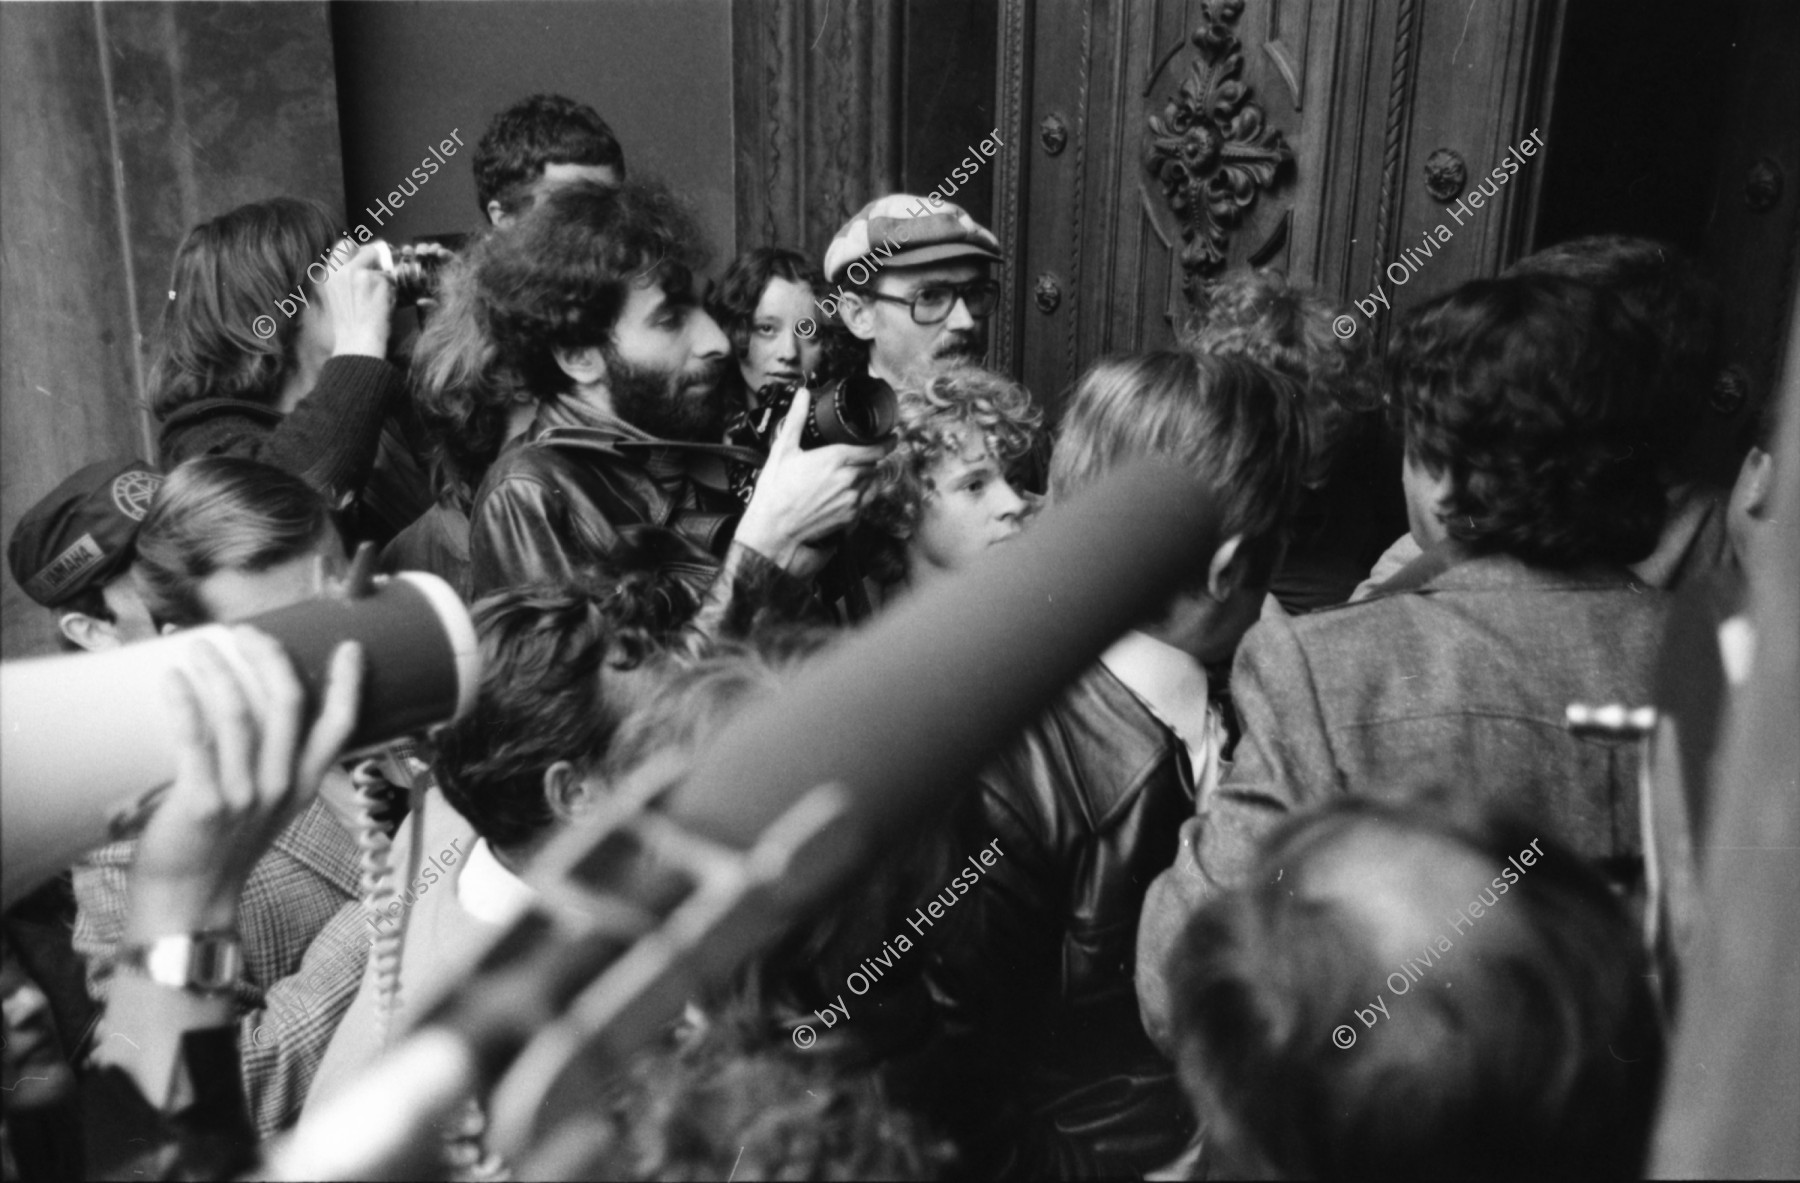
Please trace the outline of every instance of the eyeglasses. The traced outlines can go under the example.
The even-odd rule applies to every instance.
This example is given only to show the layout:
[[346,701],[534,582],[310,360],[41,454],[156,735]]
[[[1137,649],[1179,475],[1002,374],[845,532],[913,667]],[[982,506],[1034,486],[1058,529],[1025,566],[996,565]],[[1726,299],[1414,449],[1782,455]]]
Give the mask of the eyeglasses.
[[867,293],[874,299],[909,306],[912,319],[916,324],[925,325],[937,324],[947,319],[959,299],[964,303],[971,317],[978,320],[986,319],[996,308],[1000,294],[1000,283],[989,278],[958,284],[934,284],[923,287],[910,297],[899,297],[876,292]]

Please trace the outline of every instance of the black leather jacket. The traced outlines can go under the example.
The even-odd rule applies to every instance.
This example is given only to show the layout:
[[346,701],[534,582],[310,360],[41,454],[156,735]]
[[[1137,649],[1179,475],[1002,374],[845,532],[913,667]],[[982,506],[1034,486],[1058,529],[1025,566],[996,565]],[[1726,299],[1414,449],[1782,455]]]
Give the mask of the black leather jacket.
[[977,1173],[1038,1179],[1139,1175],[1176,1157],[1194,1126],[1170,1065],[1151,1044],[1139,1021],[1133,978],[1137,921],[1149,883],[1174,860],[1180,824],[1193,813],[1192,788],[1178,741],[1115,676],[1096,664],[986,771],[956,825],[961,847],[970,852],[997,838],[1003,858],[948,914],[953,926],[934,935],[933,976],[953,1031],[956,1089],[943,1114],[969,1150],[992,1147],[993,1159],[968,1164]]
[[768,607],[791,618],[804,612],[811,596],[805,584],[787,575],[759,553],[731,541],[744,505],[726,489],[703,481],[696,475],[737,449],[652,438],[620,422],[579,424],[549,405],[530,430],[495,459],[477,493],[470,517],[469,550],[472,595],[477,598],[504,588],[538,582],[560,582],[601,570],[622,545],[647,543],[651,534],[668,567],[701,599],[703,632],[744,632],[757,611]]

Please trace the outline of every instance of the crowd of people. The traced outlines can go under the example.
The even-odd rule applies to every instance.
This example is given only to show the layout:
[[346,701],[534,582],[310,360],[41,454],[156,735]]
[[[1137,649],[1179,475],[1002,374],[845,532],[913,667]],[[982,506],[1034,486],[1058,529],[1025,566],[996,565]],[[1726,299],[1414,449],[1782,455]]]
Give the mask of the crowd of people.
[[[748,249],[719,273],[686,201],[635,175],[601,115],[563,96],[533,95],[495,117],[473,155],[482,228],[440,265],[413,318],[377,248],[343,240],[324,206],[283,197],[239,207],[192,229],[177,253],[150,386],[160,455],[102,461],[75,472],[24,516],[7,545],[10,570],[74,652],[107,650],[340,592],[357,561],[439,576],[470,605],[483,661],[474,707],[456,722],[360,764],[342,760],[364,672],[357,646],[339,648],[321,708],[310,713],[282,649],[246,628],[234,661],[200,641],[168,686],[177,778],[139,833],[98,848],[6,918],[7,1153],[23,1177],[230,1177],[363,1074],[540,894],[529,869],[543,848],[645,778],[675,779],[729,720],[774,696],[845,635],[1032,530],[1033,520],[1146,458],[1181,467],[1207,490],[1220,521],[1217,545],[1194,548],[1183,582],[991,759],[947,813],[890,837],[885,853],[600,1086],[566,1168],[590,1178],[1513,1176],[1633,1175],[1644,1168],[1669,1034],[1672,971],[1642,939],[1647,848],[1638,739],[1571,730],[1570,704],[1649,704],[1674,595],[1697,588],[1732,606],[1767,545],[1775,406],[1723,430],[1718,295],[1676,250],[1624,236],[1563,242],[1401,315],[1380,358],[1331,330],[1341,308],[1267,270],[1222,275],[1171,348],[1097,360],[1056,404],[984,365],[1002,244],[966,210],[937,198],[874,194],[817,261],[773,243]],[[473,1095],[441,1147],[449,1178],[499,1178],[518,1168],[489,1143],[487,1098]],[[912,938],[857,1012],[806,1047],[795,1035],[896,932]],[[894,424],[876,437],[814,438],[815,423],[872,390],[892,392]],[[298,282],[309,298],[266,339],[251,323]]]

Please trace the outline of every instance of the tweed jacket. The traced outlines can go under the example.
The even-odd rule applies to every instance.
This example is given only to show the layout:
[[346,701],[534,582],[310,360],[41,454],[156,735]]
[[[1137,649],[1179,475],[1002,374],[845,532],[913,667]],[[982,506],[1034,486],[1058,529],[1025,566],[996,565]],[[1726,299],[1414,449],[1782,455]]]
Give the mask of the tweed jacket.
[[1438,792],[1508,807],[1589,858],[1628,865],[1641,855],[1634,744],[1576,737],[1563,722],[1570,702],[1648,704],[1668,595],[1643,586],[1622,569],[1544,570],[1503,555],[1470,557],[1451,549],[1433,549],[1413,567],[1417,587],[1398,577],[1382,595],[1301,617],[1263,620],[1246,635],[1233,666],[1232,687],[1244,733],[1218,788],[1183,827],[1175,865],[1159,876],[1146,899],[1138,940],[1138,995],[1147,1031],[1167,1050],[1166,959],[1186,920],[1214,893],[1245,881],[1261,839],[1292,813],[1347,793],[1405,802]]
[[[239,902],[239,926],[245,957],[244,979],[237,992],[240,1021],[239,1045],[247,1100],[260,1136],[268,1137],[296,1120],[313,1074],[361,978],[368,940],[356,936],[363,924],[358,896],[359,863],[356,843],[323,801],[316,801],[281,832],[254,866]],[[129,871],[136,853],[136,839],[113,843],[94,851],[75,868],[74,883],[78,909],[72,945],[87,960],[89,992],[104,1005],[127,915]],[[346,947],[358,955],[319,973],[319,957]]]

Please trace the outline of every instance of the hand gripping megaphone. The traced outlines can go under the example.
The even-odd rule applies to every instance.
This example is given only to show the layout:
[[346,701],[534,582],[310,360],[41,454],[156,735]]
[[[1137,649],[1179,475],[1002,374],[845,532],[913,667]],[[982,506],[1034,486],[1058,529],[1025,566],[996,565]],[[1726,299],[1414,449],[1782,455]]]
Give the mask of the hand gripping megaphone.
[[[230,659],[236,650],[230,626],[212,625],[105,653],[68,655],[0,664],[0,906],[7,906],[91,848],[131,832],[150,799],[173,778],[173,727],[165,696],[164,677],[197,639],[208,639]],[[364,751],[463,715],[472,706],[479,681],[479,649],[469,612],[449,586],[434,576],[408,571],[357,597],[321,597],[242,621],[280,642],[293,662],[308,698],[308,725],[318,709],[331,653],[344,641],[360,642],[365,655],[360,711],[347,751]]]

